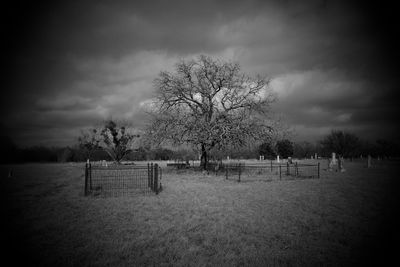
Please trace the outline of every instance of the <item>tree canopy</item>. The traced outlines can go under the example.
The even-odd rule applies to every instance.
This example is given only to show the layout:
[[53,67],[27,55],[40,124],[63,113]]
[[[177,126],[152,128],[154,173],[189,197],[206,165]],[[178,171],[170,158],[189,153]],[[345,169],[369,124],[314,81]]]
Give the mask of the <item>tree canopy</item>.
[[330,134],[326,136],[320,143],[324,152],[328,154],[334,152],[343,157],[351,157],[356,155],[360,144],[359,138],[355,135],[344,131],[336,130],[332,130]]
[[290,140],[286,139],[282,140],[279,140],[276,145],[276,150],[278,154],[279,155],[284,158],[292,157],[294,149],[293,148],[293,144]]
[[154,82],[156,89],[156,96],[154,101],[151,105],[152,123],[149,129],[149,133],[153,140],[160,142],[167,140],[176,144],[188,143],[198,149],[201,153],[202,165],[205,169],[208,161],[208,155],[211,149],[215,148],[220,149],[227,146],[240,147],[250,141],[264,139],[271,134],[273,128],[267,119],[270,112],[270,104],[275,100],[275,96],[269,86],[269,80],[262,76],[251,77],[241,72],[239,64],[217,60],[203,55],[195,60],[183,60],[176,64],[175,72],[161,72]]
[[272,159],[276,157],[276,154],[271,143],[267,142],[263,142],[258,148],[258,153],[263,156],[267,159]]

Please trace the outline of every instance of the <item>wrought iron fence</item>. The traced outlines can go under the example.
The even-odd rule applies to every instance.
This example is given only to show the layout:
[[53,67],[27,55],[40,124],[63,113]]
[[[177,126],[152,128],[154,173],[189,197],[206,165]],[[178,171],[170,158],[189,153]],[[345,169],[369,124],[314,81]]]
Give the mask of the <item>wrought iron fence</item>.
[[232,179],[240,182],[244,180],[248,181],[257,180],[262,180],[267,181],[287,179],[304,178],[320,178],[320,163],[314,164],[300,164],[296,162],[291,164],[289,163],[281,164],[271,162],[267,164],[249,164],[241,163],[225,164],[221,167],[224,172],[226,180]]
[[91,195],[96,196],[119,196],[154,193],[158,194],[162,189],[161,181],[162,177],[162,170],[157,164],[149,163],[145,166],[119,165],[101,166],[93,165],[90,163],[86,163],[85,170],[85,183],[84,190],[85,196]]

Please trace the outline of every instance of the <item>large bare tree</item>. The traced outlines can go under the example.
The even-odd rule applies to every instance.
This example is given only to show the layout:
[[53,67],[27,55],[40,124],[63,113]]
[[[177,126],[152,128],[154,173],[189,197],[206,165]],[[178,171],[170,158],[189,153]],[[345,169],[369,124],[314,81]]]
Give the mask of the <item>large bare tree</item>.
[[273,124],[268,124],[267,116],[270,112],[270,104],[275,100],[275,96],[269,86],[269,80],[262,76],[251,77],[241,72],[239,64],[235,63],[217,60],[203,55],[194,60],[183,60],[176,64],[175,72],[161,72],[154,82],[156,89],[156,95],[154,102],[150,104],[153,118],[149,133],[152,138],[160,142],[167,140],[175,144],[181,144],[186,143],[195,146],[201,153],[201,164],[204,170],[207,166],[210,150],[215,148],[220,149],[229,146],[242,147],[249,141],[264,139],[271,134]]

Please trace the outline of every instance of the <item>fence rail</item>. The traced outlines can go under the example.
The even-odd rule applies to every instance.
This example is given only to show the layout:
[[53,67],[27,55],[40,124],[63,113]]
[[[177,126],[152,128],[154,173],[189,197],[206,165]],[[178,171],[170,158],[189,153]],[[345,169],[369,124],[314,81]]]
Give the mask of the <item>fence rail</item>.
[[85,170],[85,179],[84,192],[85,196],[91,195],[96,196],[118,196],[125,195],[148,194],[153,192],[157,195],[161,190],[162,169],[157,164],[149,163],[145,166],[121,165],[99,166],[93,165],[90,163],[86,163]]

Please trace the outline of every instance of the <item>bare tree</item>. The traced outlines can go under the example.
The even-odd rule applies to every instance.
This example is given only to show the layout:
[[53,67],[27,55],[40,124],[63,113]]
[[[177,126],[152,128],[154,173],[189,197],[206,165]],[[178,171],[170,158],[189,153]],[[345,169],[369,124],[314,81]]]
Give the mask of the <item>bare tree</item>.
[[258,140],[263,139],[270,134],[273,129],[266,118],[270,111],[270,104],[276,99],[269,87],[269,80],[261,76],[251,77],[241,72],[239,64],[215,60],[202,54],[197,60],[181,61],[176,65],[175,73],[161,72],[154,82],[157,91],[155,100],[151,105],[153,120],[148,132],[153,140],[160,142],[167,140],[177,144],[187,143],[196,147],[201,153],[201,166],[206,169],[210,150],[214,148],[220,149],[228,146],[241,147],[251,140]]
[[127,123],[110,119],[105,121],[100,125],[86,130],[82,130],[81,134],[78,138],[78,142],[79,148],[85,151],[86,157],[87,159],[91,159],[93,152],[97,150],[104,150],[116,163],[120,163],[133,149],[135,142],[140,135],[136,133],[133,128],[129,127]]
[[87,159],[91,159],[92,154],[95,150],[100,149],[100,140],[101,142],[100,130],[95,128],[89,128],[91,129],[82,130],[80,135],[78,138],[78,145],[80,149],[84,151],[86,158]]
[[100,134],[101,138],[100,145],[110,156],[115,162],[119,164],[129,153],[133,151],[134,142],[136,138],[141,137],[137,134],[133,133],[132,129],[125,124],[119,121],[120,126],[116,121],[110,119],[110,120],[105,121],[104,126]]

